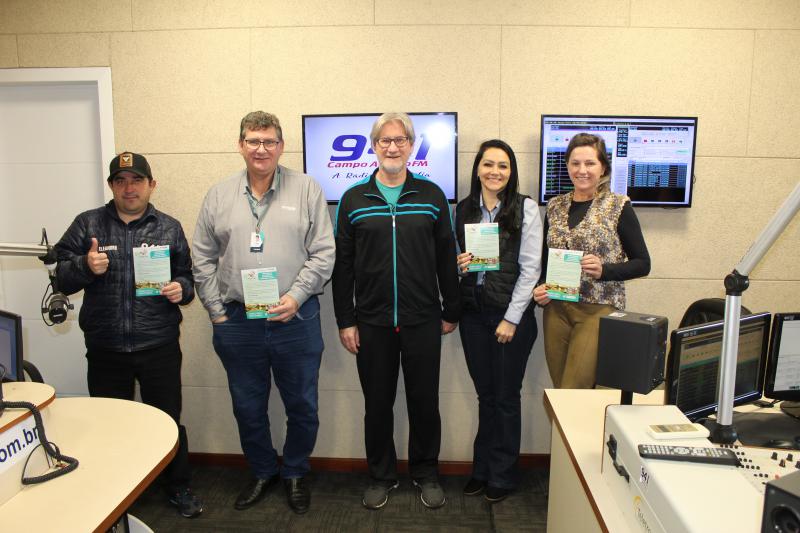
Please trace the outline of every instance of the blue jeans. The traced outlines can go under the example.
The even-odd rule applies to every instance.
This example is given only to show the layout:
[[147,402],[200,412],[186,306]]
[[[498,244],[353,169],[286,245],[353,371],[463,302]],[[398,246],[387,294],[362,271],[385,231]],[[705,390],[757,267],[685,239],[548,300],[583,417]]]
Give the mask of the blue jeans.
[[479,409],[479,424],[474,443],[473,468],[472,477],[499,488],[512,489],[516,487],[521,433],[521,404],[520,393],[527,362],[537,335],[537,326],[532,307],[524,313],[511,342],[503,344],[497,342],[494,332],[506,311],[482,306],[480,312],[465,311],[460,320],[459,329],[468,368],[478,395]]
[[300,308],[296,316],[289,323],[269,322],[264,319],[247,320],[242,303],[232,302],[225,304],[228,321],[213,325],[213,345],[226,370],[235,417],[237,421],[242,449],[255,477],[266,479],[279,472],[277,453],[272,443],[268,413],[268,403],[272,375],[283,402],[287,418],[287,428],[280,474],[284,479],[302,477],[309,471],[309,457],[315,445],[319,423],[318,418],[318,378],[323,348],[319,316],[320,308],[317,296],[312,296]]

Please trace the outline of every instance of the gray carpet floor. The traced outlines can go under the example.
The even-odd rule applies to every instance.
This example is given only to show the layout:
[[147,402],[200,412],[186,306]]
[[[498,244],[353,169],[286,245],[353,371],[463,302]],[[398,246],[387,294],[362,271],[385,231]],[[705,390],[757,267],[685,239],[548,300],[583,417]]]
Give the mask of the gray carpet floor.
[[523,471],[519,489],[504,501],[491,506],[482,496],[469,497],[462,495],[462,489],[468,478],[463,476],[442,476],[440,481],[449,499],[442,509],[430,510],[422,505],[408,477],[401,477],[399,488],[393,491],[386,507],[377,511],[366,510],[360,505],[362,491],[368,480],[367,474],[320,472],[310,474],[309,479],[312,492],[312,507],[306,515],[298,516],[288,508],[282,486],[277,487],[260,502],[248,510],[238,511],[233,508],[235,497],[247,481],[247,474],[244,470],[217,466],[194,466],[193,490],[203,498],[205,511],[195,519],[184,519],[169,504],[156,482],[134,503],[129,512],[143,521],[156,532],[440,532],[542,532],[546,530],[548,470]]

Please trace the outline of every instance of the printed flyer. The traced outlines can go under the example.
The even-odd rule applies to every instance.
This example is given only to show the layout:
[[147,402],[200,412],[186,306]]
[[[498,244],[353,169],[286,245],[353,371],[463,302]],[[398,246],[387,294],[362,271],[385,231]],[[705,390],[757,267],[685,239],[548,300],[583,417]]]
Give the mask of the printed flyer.
[[139,297],[148,296],[157,296],[161,294],[161,290],[170,280],[171,274],[169,245],[155,246],[144,245],[133,249],[135,288],[135,296]]
[[497,223],[481,223],[479,224],[465,224],[465,241],[466,251],[473,254],[473,258],[467,268],[467,272],[496,271],[500,269],[499,252],[499,227]]
[[581,267],[580,263],[584,251],[557,249],[550,248],[548,254],[548,260],[546,278],[547,295],[552,299],[575,302],[580,300],[579,292],[581,273]]
[[266,268],[241,270],[241,274],[244,294],[246,315],[247,319],[257,319],[270,318],[278,315],[276,313],[270,313],[269,309],[279,303],[278,275],[276,266]]

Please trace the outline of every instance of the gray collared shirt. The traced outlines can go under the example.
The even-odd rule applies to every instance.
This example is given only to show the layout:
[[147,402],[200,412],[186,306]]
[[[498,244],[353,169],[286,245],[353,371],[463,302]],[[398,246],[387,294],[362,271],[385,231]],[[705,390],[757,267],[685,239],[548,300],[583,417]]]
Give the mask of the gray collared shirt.
[[[319,186],[310,176],[280,166],[276,171],[272,185],[252,210],[246,170],[241,171],[212,187],[207,194],[199,213],[192,246],[194,264],[193,268],[198,296],[207,310],[212,320],[225,314],[223,303],[244,300],[241,278],[241,270],[277,266],[280,295],[288,293],[301,305],[312,295],[321,293],[332,273],[335,257],[335,247],[332,226],[323,192]],[[251,237],[260,224],[260,230],[264,235],[263,249],[259,252],[250,252]]]

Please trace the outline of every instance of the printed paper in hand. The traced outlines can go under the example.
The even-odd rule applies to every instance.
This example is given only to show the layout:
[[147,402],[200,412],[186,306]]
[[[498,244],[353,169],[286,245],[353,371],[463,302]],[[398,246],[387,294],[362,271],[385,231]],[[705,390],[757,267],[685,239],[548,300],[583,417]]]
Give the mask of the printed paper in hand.
[[580,262],[584,251],[557,249],[549,248],[546,278],[547,295],[552,299],[575,302],[580,300],[579,292],[581,273],[581,267]]
[[478,224],[465,224],[465,239],[466,251],[472,253],[473,257],[468,267],[468,272],[492,271],[496,271],[500,269],[499,253],[499,227],[497,223],[482,223]]
[[170,280],[171,273],[169,245],[157,246],[150,246],[145,245],[133,249],[135,289],[136,297],[160,295],[162,289]]
[[270,313],[269,308],[279,304],[278,274],[276,266],[266,268],[242,270],[241,274],[244,294],[246,315],[247,319],[258,319],[269,318],[279,315],[276,313]]

